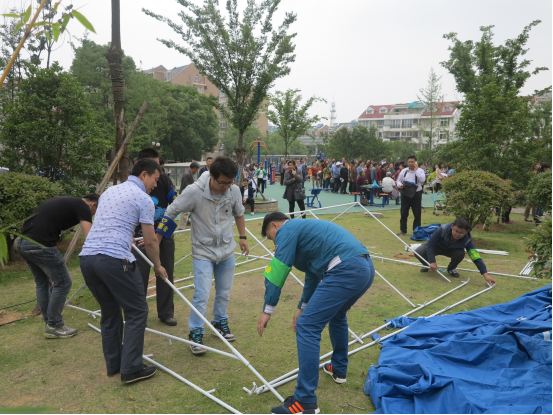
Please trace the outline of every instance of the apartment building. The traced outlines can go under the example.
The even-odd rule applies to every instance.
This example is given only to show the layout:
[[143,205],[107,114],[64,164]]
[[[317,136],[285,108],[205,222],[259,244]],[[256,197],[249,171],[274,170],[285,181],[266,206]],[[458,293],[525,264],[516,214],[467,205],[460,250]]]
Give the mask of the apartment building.
[[[166,69],[163,65],[144,71],[144,72],[154,78],[164,82],[169,82],[176,85],[192,86],[196,88],[198,92],[207,96],[211,95],[218,97],[220,104],[227,101],[226,95],[221,91],[204,75],[200,73],[193,63],[171,69]],[[258,128],[262,134],[267,135],[268,129],[268,120],[264,111],[260,111],[257,120],[252,123],[252,126]],[[223,137],[230,127],[230,123],[222,117],[218,110],[214,109],[218,116],[219,122],[219,137]],[[220,141],[215,148],[215,153],[223,149]]]
[[430,130],[431,119],[435,120],[433,129],[437,131],[435,138],[434,145],[442,145],[455,138],[454,133],[455,125],[459,119],[460,113],[456,106],[460,101],[443,102],[436,105],[437,109],[433,113],[427,109],[426,105],[418,100],[411,103],[388,105],[371,105],[356,119],[359,124],[369,128],[373,125],[377,127],[377,134],[385,141],[405,140],[414,142],[418,149],[428,148],[427,137],[422,130]]

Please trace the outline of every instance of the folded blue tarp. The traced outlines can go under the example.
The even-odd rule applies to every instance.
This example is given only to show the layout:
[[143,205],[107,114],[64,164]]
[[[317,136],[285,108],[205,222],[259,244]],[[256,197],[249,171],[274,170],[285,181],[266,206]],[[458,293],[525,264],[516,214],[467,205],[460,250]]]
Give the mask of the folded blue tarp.
[[401,334],[383,343],[378,365],[370,368],[364,389],[371,397],[378,413],[552,413],[552,400],[551,285],[524,295],[510,302],[466,312],[429,318],[409,319],[396,322],[410,324]]
[[410,239],[418,241],[423,241],[428,240],[431,236],[441,225],[440,223],[436,223],[431,225],[423,226],[419,226],[414,229],[413,234],[410,238]]

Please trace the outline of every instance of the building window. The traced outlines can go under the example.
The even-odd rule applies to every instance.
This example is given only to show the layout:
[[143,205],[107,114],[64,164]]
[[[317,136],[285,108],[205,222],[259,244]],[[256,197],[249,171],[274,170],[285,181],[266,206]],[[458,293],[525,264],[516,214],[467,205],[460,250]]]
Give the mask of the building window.
[[221,91],[219,91],[219,97],[222,98],[226,97],[225,93]]
[[444,140],[448,138],[448,132],[444,131],[440,131],[439,135],[439,139],[442,140]]
[[441,118],[440,121],[440,126],[449,126],[449,118]]
[[380,108],[380,113],[385,113],[386,112],[386,108]]
[[225,132],[224,131],[220,131],[219,133],[219,137],[223,137],[225,134]]
[[227,128],[227,123],[225,122],[220,122],[219,125],[220,128]]
[[203,93],[203,87],[197,87],[197,91],[200,93]]
[[382,128],[384,125],[384,120],[377,120],[377,128]]
[[390,120],[390,128],[401,128],[401,120]]
[[413,122],[413,120],[411,119],[403,119],[402,122],[402,128],[412,128]]
[[366,112],[368,114],[373,114],[373,110],[371,109],[367,109]]
[[194,82],[199,83],[200,81],[200,77],[199,75],[195,75],[195,79]]
[[414,131],[411,133],[413,138],[417,138],[418,136],[418,131]]

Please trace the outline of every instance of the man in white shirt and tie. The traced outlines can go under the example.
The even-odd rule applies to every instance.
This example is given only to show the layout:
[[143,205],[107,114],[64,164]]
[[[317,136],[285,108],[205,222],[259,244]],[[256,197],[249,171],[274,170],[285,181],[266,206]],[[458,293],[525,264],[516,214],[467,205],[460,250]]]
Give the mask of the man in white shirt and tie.
[[409,216],[409,209],[412,209],[414,217],[413,226],[413,230],[417,227],[421,225],[421,213],[422,191],[422,186],[426,179],[424,171],[418,167],[416,156],[412,155],[408,157],[408,168],[403,169],[398,176],[397,181],[397,187],[401,190],[404,186],[404,182],[408,182],[416,184],[416,190],[413,197],[406,197],[402,192],[401,205],[400,231],[397,235],[402,236],[407,234],[407,220]]

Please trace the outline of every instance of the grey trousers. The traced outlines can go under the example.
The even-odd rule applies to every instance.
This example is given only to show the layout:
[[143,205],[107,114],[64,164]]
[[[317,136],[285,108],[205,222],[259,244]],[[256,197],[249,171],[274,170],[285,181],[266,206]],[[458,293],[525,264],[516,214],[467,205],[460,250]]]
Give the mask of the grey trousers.
[[[100,305],[101,309],[101,326],[102,344],[107,371],[114,373],[118,371],[122,374],[130,374],[141,370],[143,366],[142,360],[144,341],[144,334],[147,322],[148,308],[145,297],[142,279],[135,261],[131,263],[102,254],[87,256],[80,256],[80,262],[81,270],[87,286]],[[122,311],[124,312],[125,323],[124,325]]]

